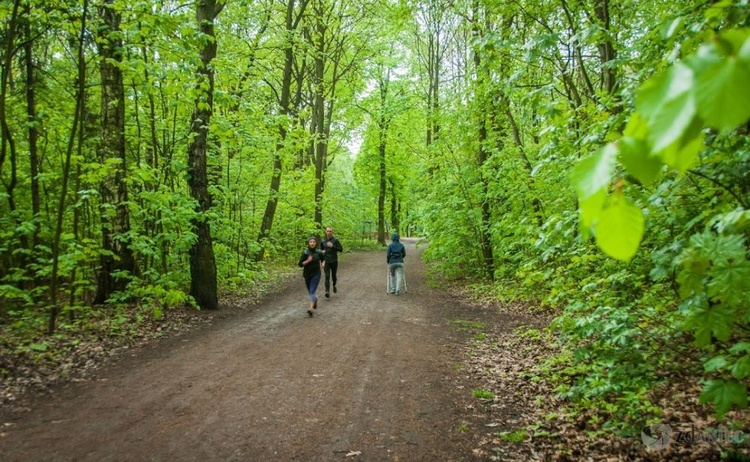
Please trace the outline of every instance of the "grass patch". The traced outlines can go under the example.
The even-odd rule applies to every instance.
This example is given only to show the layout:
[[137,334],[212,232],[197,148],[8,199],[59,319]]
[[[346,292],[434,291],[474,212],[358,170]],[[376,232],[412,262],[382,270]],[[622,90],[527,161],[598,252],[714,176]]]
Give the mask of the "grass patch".
[[524,441],[529,435],[527,431],[523,430],[515,430],[517,431],[501,432],[497,434],[498,438],[506,442],[515,443],[519,443]]
[[480,399],[492,399],[494,398],[494,394],[492,391],[479,389],[472,389],[472,394],[475,398]]
[[485,323],[479,321],[461,320],[451,320],[448,322],[452,325],[457,326],[459,330],[464,332],[469,331],[480,331],[485,329],[486,325]]

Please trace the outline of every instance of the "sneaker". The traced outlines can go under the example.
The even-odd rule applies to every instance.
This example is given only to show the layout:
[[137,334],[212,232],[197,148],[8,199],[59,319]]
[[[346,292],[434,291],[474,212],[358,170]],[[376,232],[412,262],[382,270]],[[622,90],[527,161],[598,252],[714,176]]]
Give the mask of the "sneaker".
[[311,317],[313,316],[313,311],[311,310],[307,310],[307,312],[310,318]]
[[396,293],[395,290],[392,290],[388,293],[392,295]]
[[330,296],[329,292],[325,292],[325,297],[327,298],[331,297]]

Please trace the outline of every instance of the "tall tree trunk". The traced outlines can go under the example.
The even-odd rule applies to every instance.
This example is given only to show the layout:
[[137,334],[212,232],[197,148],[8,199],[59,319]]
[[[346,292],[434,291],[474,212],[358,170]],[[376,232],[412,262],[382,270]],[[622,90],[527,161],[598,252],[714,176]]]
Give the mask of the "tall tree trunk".
[[431,94],[430,98],[429,117],[429,124],[430,124],[428,140],[428,146],[438,139],[440,128],[440,120],[439,116],[440,106],[440,80],[441,64],[438,57],[433,57],[431,82],[430,83],[430,90]]
[[30,21],[30,6],[27,4],[24,8],[25,13],[24,30],[25,40],[24,44],[25,56],[26,80],[27,117],[28,125],[28,135],[29,151],[31,198],[33,221],[33,226],[32,245],[35,247],[40,244],[39,233],[39,225],[38,221],[41,210],[41,205],[39,183],[39,166],[38,143],[39,132],[37,124],[36,95],[36,75],[33,57],[33,39]]
[[378,155],[379,153],[379,185],[378,208],[378,243],[385,246],[385,210],[386,188],[387,184],[386,175],[386,144],[387,140],[386,135],[381,129],[379,136]]
[[[419,18],[419,23],[422,27],[416,31],[416,49],[427,79],[426,96],[426,128],[425,145],[429,151],[431,146],[438,138],[440,130],[440,107],[441,73],[443,69],[444,55],[450,44],[453,32],[446,25],[446,13],[451,10],[451,2],[444,0],[429,0],[418,3],[417,11]],[[436,170],[436,164],[431,162],[428,166],[428,174],[433,175]]]
[[432,0],[427,4],[426,21],[428,29],[426,57],[427,72],[428,78],[426,146],[430,146],[439,137],[440,82],[444,49],[448,46],[442,42],[443,21],[442,20],[444,12],[447,7],[441,0]]
[[280,126],[278,130],[279,136],[273,158],[272,168],[273,168],[271,180],[269,188],[269,195],[264,212],[258,237],[258,241],[260,248],[255,259],[258,263],[265,258],[265,253],[270,237],[278,201],[278,193],[279,193],[283,167],[281,159],[281,151],[284,145],[283,141],[286,137],[287,131],[285,127]]
[[[146,162],[150,168],[154,169],[154,178],[156,182],[149,181],[145,184],[145,188],[149,191],[155,191],[158,187],[158,177],[156,174],[160,165],[160,157],[163,153],[162,144],[159,139],[157,126],[156,101],[154,95],[154,90],[148,90],[149,129],[151,143],[146,155]],[[146,226],[153,235],[157,235],[163,232],[162,210],[158,210],[154,216],[148,219]],[[168,239],[160,239],[161,242],[159,255],[160,259],[159,265],[161,273],[165,274],[168,270],[167,256],[168,252]],[[148,70],[150,61],[149,58],[149,51],[145,43],[141,47],[141,55],[144,62],[144,81],[151,85],[152,81]]]
[[315,168],[315,222],[318,228],[323,228],[323,197],[326,186],[326,173],[330,162],[328,158],[330,131],[336,99],[336,85],[344,75],[353,68],[352,63],[343,64],[342,60],[345,52],[357,55],[361,49],[357,47],[350,47],[346,34],[340,25],[331,27],[327,18],[334,18],[343,13],[334,11],[344,3],[333,1],[328,12],[324,10],[324,1],[318,1],[316,8],[316,31],[314,44],[316,51],[314,59],[314,79],[315,85],[314,108],[315,128],[314,164]]
[[21,0],[14,0],[13,7],[7,29],[4,33],[4,41],[2,71],[0,75],[0,179],[2,179],[3,167],[8,154],[8,145],[11,140],[11,133],[8,125],[7,116],[7,107],[8,89],[12,67],[15,43],[15,36],[18,28],[19,20],[18,14],[21,3]]
[[529,175],[528,182],[535,219],[538,227],[541,228],[543,224],[542,204],[535,191],[535,182],[533,174],[534,167],[527,155],[523,141],[521,137],[520,130],[510,109],[510,104],[507,100],[503,99],[502,103],[512,131],[513,138],[519,150],[521,159]]
[[83,6],[81,16],[81,25],[77,56],[77,82],[74,118],[71,127],[71,131],[67,146],[62,175],[61,190],[56,215],[56,221],[51,253],[52,267],[50,278],[50,308],[47,331],[50,336],[54,333],[56,326],[56,321],[60,311],[58,303],[58,276],[61,238],[63,229],[64,215],[69,178],[71,167],[71,160],[76,141],[77,131],[82,129],[84,119],[83,114],[85,107],[86,71],[85,48],[85,38],[87,25],[88,5],[88,0],[83,0]]
[[327,30],[321,10],[316,15],[316,51],[314,63],[315,94],[314,99],[315,137],[315,156],[314,160],[315,174],[314,200],[315,207],[314,220],[318,229],[322,229],[322,198],[324,187],[324,179],[325,159],[327,144],[327,139],[325,131],[325,100],[324,95],[325,61],[325,38]]
[[[150,145],[146,155],[146,161],[147,165],[155,170],[159,168],[159,162],[160,144],[157,133],[156,120],[156,104],[153,92],[150,88],[147,96],[148,102],[149,124],[148,122],[149,129]],[[145,82],[151,84],[152,80],[148,69],[150,64],[149,51],[145,43],[141,45],[141,54],[144,64],[143,77]],[[154,184],[147,184],[147,189],[154,190]]]
[[[488,98],[488,87],[490,83],[490,77],[487,69],[482,64],[481,50],[475,46],[474,53],[474,62],[476,74],[476,90],[478,121],[478,143],[477,162],[482,192],[481,209],[480,244],[482,253],[484,273],[489,280],[494,280],[494,258],[490,232],[492,214],[488,194],[488,180],[482,171],[489,158],[487,146],[488,136],[488,123],[487,110],[492,106]],[[473,7],[474,13],[474,25],[471,31],[478,43],[482,33],[479,19],[480,15],[478,2],[475,2]]]
[[[0,181],[4,184],[11,217],[18,223],[15,212],[16,208],[15,188],[18,184],[18,157],[14,139],[8,124],[7,101],[9,94],[8,88],[11,76],[13,59],[16,51],[16,35],[22,23],[19,14],[20,0],[15,0],[5,36],[6,42],[3,51],[2,74],[0,87]],[[10,163],[10,179],[7,184],[2,174],[4,161],[9,157]],[[22,248],[29,248],[28,240],[25,234],[18,235]],[[25,267],[23,257],[18,266]]]
[[[588,75],[583,57],[583,52],[581,48],[580,41],[576,41],[572,44],[576,65],[574,68],[578,74],[588,97],[592,98],[596,98],[595,90]],[[569,30],[570,36],[577,36],[579,33],[578,27],[571,12],[570,7],[567,2],[567,0],[561,0],[562,7],[568,21]],[[568,69],[572,67],[567,62],[564,67],[569,79],[570,79],[570,75]],[[571,78],[568,82],[571,86],[571,90],[576,88]],[[576,107],[580,106],[580,101],[579,103]]]
[[[364,43],[352,43],[350,33],[340,20],[348,14],[343,9],[344,2],[336,0],[329,2],[320,0],[315,3],[315,33],[311,43],[315,50],[313,70],[314,80],[314,130],[315,142],[313,146],[315,173],[315,215],[314,220],[319,229],[323,227],[323,198],[326,186],[326,171],[331,162],[328,158],[330,131],[336,99],[336,86],[346,73],[356,68],[357,58],[366,47]],[[356,21],[357,17],[349,17],[350,20]],[[344,63],[345,56],[349,59]]]
[[93,303],[104,303],[114,292],[124,290],[127,284],[127,278],[115,275],[115,273],[135,274],[135,259],[126,239],[130,229],[129,221],[128,192],[126,179],[125,114],[125,97],[123,76],[120,67],[123,57],[123,43],[120,37],[121,14],[114,6],[114,0],[108,0],[98,9],[102,23],[98,30],[98,43],[100,59],[101,91],[101,137],[99,149],[99,160],[104,167],[106,174],[99,187],[101,204],[102,246],[104,251],[100,257],[100,267],[97,280],[97,292]]
[[[279,120],[278,136],[273,159],[273,168],[268,197],[258,237],[260,249],[255,257],[255,261],[263,261],[267,244],[270,237],[278,201],[278,196],[282,175],[282,163],[281,158],[287,135],[287,117],[283,117]],[[287,0],[286,18],[287,42],[285,46],[285,60],[282,78],[282,86],[279,99],[279,105],[280,113],[286,116],[290,114],[290,105],[294,58],[294,47],[291,35],[297,27],[309,0],[300,1],[300,13],[295,20],[294,11],[296,0]]]
[[600,36],[604,37],[598,46],[602,71],[602,86],[606,93],[614,97],[614,105],[610,111],[616,114],[622,111],[622,107],[620,99],[615,93],[617,82],[617,72],[615,68],[612,64],[616,57],[616,51],[610,35],[610,27],[609,0],[596,0],[594,7],[595,15],[601,27],[605,32]]
[[391,193],[390,208],[391,226],[394,232],[400,232],[399,208],[400,210],[399,203],[397,197],[395,184],[392,178],[389,179]]
[[379,165],[379,185],[378,208],[378,243],[385,245],[386,241],[385,218],[385,204],[387,192],[387,180],[386,159],[388,134],[391,118],[388,109],[388,92],[390,77],[390,69],[388,69],[379,81],[380,103],[380,111],[378,117],[379,145],[378,143]]
[[191,123],[191,141],[188,148],[188,181],[191,195],[197,202],[197,216],[191,223],[197,238],[190,250],[191,295],[201,309],[218,309],[218,288],[216,263],[213,249],[208,212],[211,207],[212,199],[208,186],[208,136],[213,107],[214,73],[211,63],[216,56],[217,50],[214,28],[216,18],[225,5],[214,0],[198,0],[197,5],[197,22],[204,41],[200,54],[201,64],[197,71],[199,80],[194,110]]
[[608,0],[596,0],[594,7],[596,17],[599,21],[601,27],[605,33],[604,37],[598,46],[602,68],[602,81],[604,90],[608,93],[612,93],[616,83],[616,76],[615,69],[608,65],[616,56],[613,44],[608,35],[610,27],[609,6]]
[[[257,54],[261,49],[261,43],[270,23],[273,12],[270,4],[265,18],[249,45],[250,55],[247,60],[245,70],[239,77],[237,84],[230,94],[233,101],[228,107],[226,113],[231,119],[232,128],[240,129],[244,125],[243,114],[241,110],[241,104],[245,97],[245,93],[248,88],[248,83],[255,75],[257,68]],[[235,252],[236,271],[239,272],[249,256],[258,262],[258,256],[262,259],[264,251],[262,246],[250,256],[247,252],[249,239],[253,239],[245,231],[247,225],[244,221],[243,206],[245,190],[236,190],[229,199],[229,220],[234,224],[235,230],[228,246]],[[237,157],[239,165],[236,170],[243,171],[243,153],[241,147],[229,145],[226,151],[226,187],[228,191],[233,189],[233,181],[240,185],[240,179],[232,180],[232,162]],[[287,7],[294,6],[295,0],[287,0]],[[280,140],[277,139],[276,151]],[[287,17],[287,25],[291,18]],[[279,124],[286,128],[286,124]],[[256,242],[261,242],[260,237]]]
[[428,79],[427,100],[426,142],[425,143],[428,148],[433,142],[433,137],[437,135],[434,127],[436,114],[435,115],[437,83],[435,73],[434,73],[437,68],[437,64],[435,60],[434,52],[437,45],[435,43],[437,39],[431,34],[428,37],[427,75]]

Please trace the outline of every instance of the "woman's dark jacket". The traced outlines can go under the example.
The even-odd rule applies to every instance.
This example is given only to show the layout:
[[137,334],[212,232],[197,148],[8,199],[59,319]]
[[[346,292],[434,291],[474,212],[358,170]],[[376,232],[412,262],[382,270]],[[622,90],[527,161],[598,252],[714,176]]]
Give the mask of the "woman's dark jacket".
[[[303,276],[306,278],[311,278],[316,274],[320,274],[320,261],[322,260],[323,256],[319,250],[307,248],[303,252],[298,262],[298,266],[303,267]],[[312,253],[313,259],[311,262],[304,266],[303,263]]]

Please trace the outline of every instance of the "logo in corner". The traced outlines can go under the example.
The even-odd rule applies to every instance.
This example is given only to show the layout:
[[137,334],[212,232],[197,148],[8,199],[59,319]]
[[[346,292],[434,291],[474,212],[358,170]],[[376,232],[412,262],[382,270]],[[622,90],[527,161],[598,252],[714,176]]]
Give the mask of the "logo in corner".
[[641,433],[642,441],[649,449],[660,450],[666,448],[671,443],[673,434],[670,425],[660,423],[658,424],[650,425],[643,428]]

